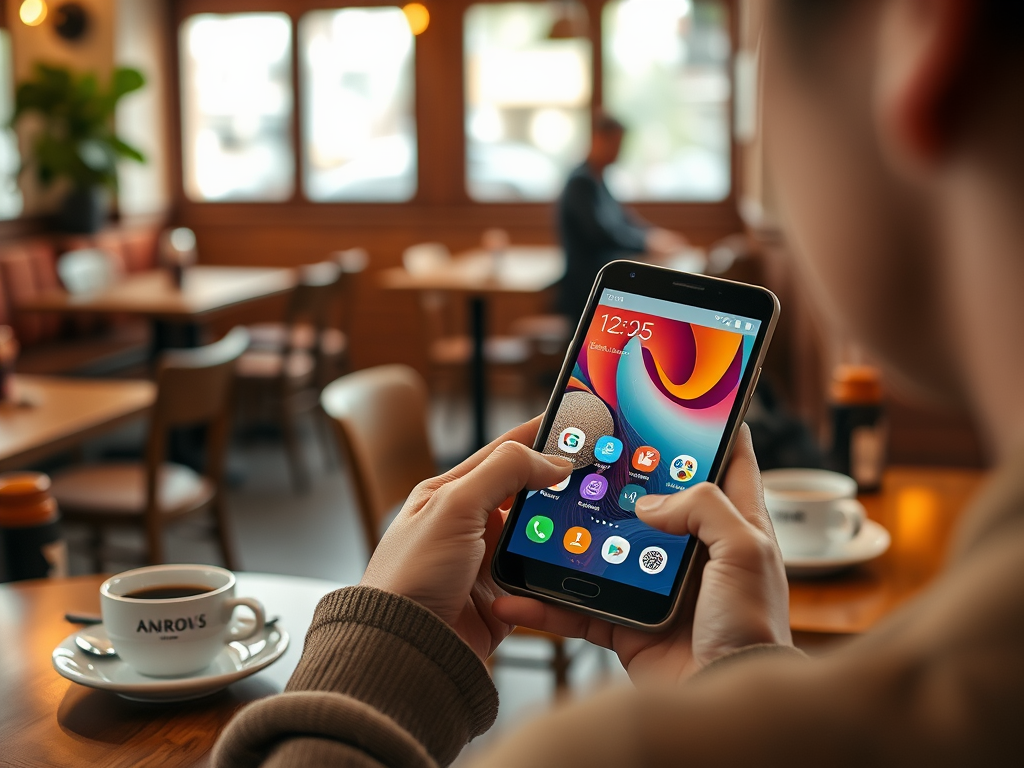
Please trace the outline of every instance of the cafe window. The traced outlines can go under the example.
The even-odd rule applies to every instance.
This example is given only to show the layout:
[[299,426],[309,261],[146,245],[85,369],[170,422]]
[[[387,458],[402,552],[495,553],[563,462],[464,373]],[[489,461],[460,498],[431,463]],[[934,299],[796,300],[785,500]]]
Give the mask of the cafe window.
[[588,37],[586,11],[580,4],[571,2],[495,3],[473,5],[466,11],[464,33],[467,185],[470,198],[484,202],[525,201],[549,201],[557,197],[571,169],[585,158],[590,138],[590,106],[592,95],[592,47]]
[[415,117],[415,39],[405,13],[398,6],[315,11],[303,15],[299,27],[303,115],[302,144],[305,195],[312,201],[407,201],[415,195],[417,184],[417,141]]
[[622,200],[707,202],[724,200],[730,192],[731,167],[730,78],[730,39],[725,4],[717,0],[615,0],[605,5],[602,23],[604,103],[607,110],[628,126],[620,161],[608,170],[607,180],[613,192]]
[[23,199],[18,183],[18,175],[21,165],[17,137],[13,129],[9,127],[14,108],[13,89],[13,59],[9,32],[5,29],[0,29],[0,219],[15,219],[22,213]]
[[243,13],[235,14],[199,14],[185,19],[180,31],[184,187],[189,198],[196,201],[283,201],[293,196],[295,171],[291,126],[293,105],[291,63],[292,29],[289,17],[283,13]]

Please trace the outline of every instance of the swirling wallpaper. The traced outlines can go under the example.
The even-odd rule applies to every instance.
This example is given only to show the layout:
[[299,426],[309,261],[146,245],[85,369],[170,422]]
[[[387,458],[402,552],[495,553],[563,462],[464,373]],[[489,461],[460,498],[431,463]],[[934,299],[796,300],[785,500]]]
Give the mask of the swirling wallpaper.
[[[565,487],[532,492],[519,516],[508,548],[515,553],[669,595],[686,548],[687,537],[668,536],[639,522],[632,510],[636,497],[649,493],[674,493],[705,480],[724,434],[753,345],[754,336],[602,304],[598,309],[575,364],[544,452],[562,454],[574,461],[574,473]],[[559,441],[564,433],[582,435],[582,445],[569,454]],[[589,534],[589,547],[569,548],[581,527]],[[666,564],[646,559],[651,548],[661,552]],[[528,530],[539,519],[537,530]]]

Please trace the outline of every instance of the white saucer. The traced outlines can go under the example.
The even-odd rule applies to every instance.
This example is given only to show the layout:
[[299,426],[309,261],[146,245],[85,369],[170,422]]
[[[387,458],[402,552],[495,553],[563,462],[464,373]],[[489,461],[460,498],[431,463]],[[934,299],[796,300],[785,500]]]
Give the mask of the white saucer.
[[[77,632],[66,638],[52,653],[52,665],[60,675],[80,685],[114,692],[126,699],[147,702],[174,702],[200,698],[214,693],[237,681],[255,673],[270,665],[283,655],[289,644],[289,635],[277,625],[264,629],[262,634],[244,641],[228,643],[207,668],[190,676],[174,678],[154,678],[137,673],[118,657],[102,658],[84,652],[76,644]],[[106,634],[101,624],[80,631],[92,635]]]
[[813,555],[787,555],[783,553],[787,574],[794,577],[817,576],[831,574],[874,559],[885,553],[891,544],[891,536],[883,526],[869,519],[864,522],[858,535],[844,544],[834,546],[825,553]]

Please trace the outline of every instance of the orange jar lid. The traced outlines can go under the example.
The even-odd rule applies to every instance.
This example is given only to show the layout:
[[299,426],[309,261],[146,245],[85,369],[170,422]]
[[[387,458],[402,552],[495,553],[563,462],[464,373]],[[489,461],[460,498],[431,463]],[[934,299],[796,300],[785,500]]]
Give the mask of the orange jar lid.
[[19,472],[15,473],[0,474],[0,526],[9,528],[33,526],[50,522],[58,517],[57,505],[50,492],[51,480],[46,474],[32,472]]
[[831,398],[833,403],[847,405],[872,405],[881,403],[883,398],[883,391],[880,371],[875,367],[863,365],[840,365],[835,369],[831,386]]

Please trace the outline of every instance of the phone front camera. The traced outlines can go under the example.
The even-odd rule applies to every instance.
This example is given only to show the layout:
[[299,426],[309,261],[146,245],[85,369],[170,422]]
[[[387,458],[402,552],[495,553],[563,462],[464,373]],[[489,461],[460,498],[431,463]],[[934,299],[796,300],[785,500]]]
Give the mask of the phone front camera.
[[636,274],[635,272],[631,272],[630,275],[631,278],[635,278]]

